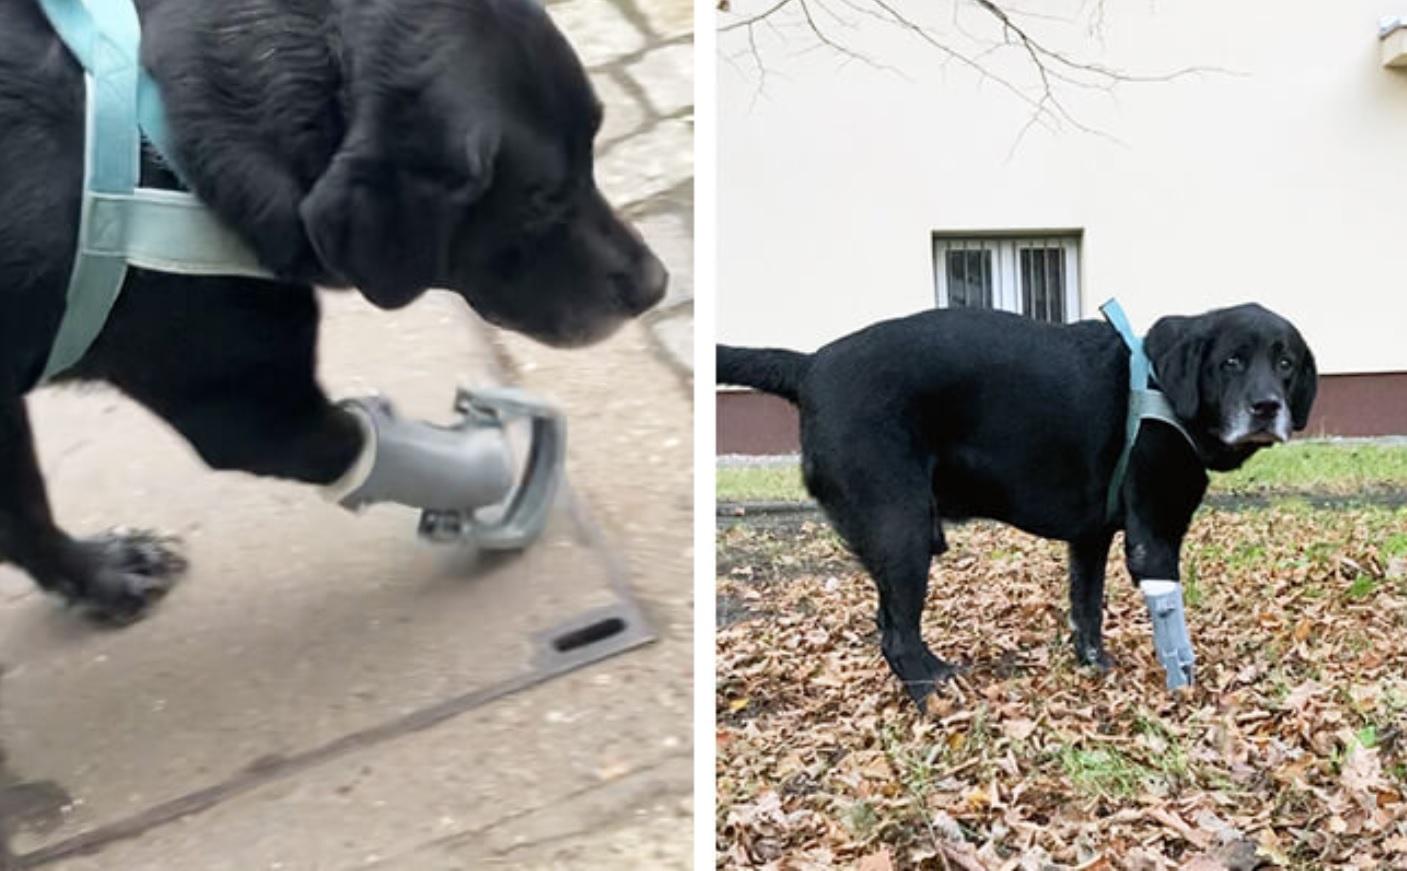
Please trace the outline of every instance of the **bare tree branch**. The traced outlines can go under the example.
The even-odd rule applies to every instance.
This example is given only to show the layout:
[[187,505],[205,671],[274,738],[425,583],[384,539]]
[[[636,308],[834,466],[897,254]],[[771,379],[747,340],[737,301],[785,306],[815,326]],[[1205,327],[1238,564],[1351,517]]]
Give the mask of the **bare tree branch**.
[[[1116,142],[1115,138],[1081,121],[1066,104],[1062,95],[1065,89],[1111,93],[1122,84],[1164,82],[1199,73],[1229,71],[1206,67],[1189,67],[1156,74],[1134,73],[1076,57],[1050,45],[1034,34],[1026,21],[1071,21],[1055,16],[1018,8],[1004,0],[953,0],[952,33],[944,33],[920,22],[900,6],[907,0],[839,0],[841,6],[857,17],[848,20],[823,0],[776,0],[759,12],[719,26],[720,35],[742,31],[746,37],[747,53],[758,76],[758,96],[765,85],[768,70],[754,30],[763,24],[790,41],[794,30],[806,33],[815,47],[835,52],[846,62],[860,62],[872,68],[902,74],[895,68],[852,46],[831,27],[852,35],[865,18],[908,34],[943,57],[943,66],[954,63],[976,74],[979,82],[991,82],[1027,107],[1030,113],[1012,146],[1012,154],[1030,130],[1037,126],[1053,131],[1069,128]],[[997,70],[993,57],[1006,49],[1021,53],[1034,84],[1023,87],[1013,76]],[[1000,29],[997,38],[981,37],[969,31],[958,17],[962,9],[978,9]],[[1102,40],[1106,17],[1105,0],[1088,0],[1080,7],[1086,18],[1086,33]],[[718,0],[720,11],[729,12],[731,0]],[[826,15],[826,30],[819,24],[816,12]]]

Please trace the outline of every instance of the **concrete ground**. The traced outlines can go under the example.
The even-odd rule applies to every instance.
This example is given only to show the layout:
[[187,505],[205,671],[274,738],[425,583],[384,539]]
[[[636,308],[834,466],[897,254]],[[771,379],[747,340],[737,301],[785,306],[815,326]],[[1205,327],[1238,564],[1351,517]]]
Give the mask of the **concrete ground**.
[[[607,195],[635,220],[672,269],[674,290],[662,308],[593,350],[560,353],[484,327],[454,298],[436,294],[400,313],[376,312],[345,295],[326,297],[323,376],[334,394],[383,390],[407,413],[444,420],[455,383],[507,380],[557,400],[570,419],[569,479],[602,539],[584,538],[563,508],[544,541],[523,558],[481,567],[414,541],[414,515],[385,508],[354,518],[299,487],[207,472],[161,425],[109,392],[45,392],[30,400],[56,510],[70,531],[87,534],[114,524],[149,525],[184,535],[194,560],[190,576],[149,620],[120,631],[97,631],[58,611],[15,571],[0,567],[0,812],[6,848],[0,866],[76,869],[609,868],[691,866],[692,357],[692,5],[678,0],[567,0],[549,6],[591,69],[608,109],[597,172]],[[473,691],[502,686],[540,654],[531,635],[587,608],[612,603],[614,564],[659,638],[655,643],[501,698],[481,699]],[[71,849],[93,831],[106,832],[86,855]]]

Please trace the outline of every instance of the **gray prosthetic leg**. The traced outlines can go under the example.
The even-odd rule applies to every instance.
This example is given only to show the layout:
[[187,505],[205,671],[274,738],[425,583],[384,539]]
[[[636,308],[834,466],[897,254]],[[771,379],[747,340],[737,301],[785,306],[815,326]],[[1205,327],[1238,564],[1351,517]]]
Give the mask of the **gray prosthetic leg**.
[[[461,389],[454,404],[461,421],[447,427],[397,417],[389,401],[380,397],[350,399],[340,404],[360,420],[366,437],[361,455],[342,479],[329,487],[329,496],[353,511],[371,503],[390,502],[423,509],[419,531],[424,538],[439,542],[469,540],[481,547],[492,549],[520,549],[533,541],[543,531],[562,473],[565,443],[565,424],[557,410],[517,390],[505,389],[472,392]],[[514,481],[514,463],[506,426],[511,420],[527,418],[533,424],[523,480]]]
[[1182,589],[1179,582],[1170,580],[1144,580],[1139,584],[1152,620],[1157,658],[1166,671],[1166,685],[1169,690],[1192,685],[1195,659],[1185,618]]

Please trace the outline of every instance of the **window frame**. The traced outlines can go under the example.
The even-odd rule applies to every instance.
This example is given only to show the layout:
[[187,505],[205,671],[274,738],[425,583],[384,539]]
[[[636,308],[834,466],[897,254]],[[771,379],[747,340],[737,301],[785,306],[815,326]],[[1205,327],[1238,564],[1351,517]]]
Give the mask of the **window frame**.
[[1025,310],[1020,272],[1020,251],[1043,248],[1060,248],[1064,253],[1064,323],[1070,323],[1081,319],[1080,255],[1082,235],[1079,231],[1001,232],[946,234],[934,233],[932,239],[932,259],[936,306],[950,309],[947,274],[947,251],[987,250],[992,252],[992,308],[1031,317]]

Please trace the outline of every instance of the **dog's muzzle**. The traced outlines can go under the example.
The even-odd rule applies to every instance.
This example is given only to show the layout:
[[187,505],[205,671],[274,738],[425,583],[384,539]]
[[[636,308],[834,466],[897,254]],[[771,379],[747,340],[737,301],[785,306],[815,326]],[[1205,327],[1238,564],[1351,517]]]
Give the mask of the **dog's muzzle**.
[[1220,436],[1222,443],[1233,446],[1256,445],[1271,445],[1287,441],[1290,435],[1291,423],[1288,408],[1282,403],[1276,403],[1273,409],[1264,412],[1253,407],[1243,408],[1228,416]]
[[1166,673],[1166,686],[1170,690],[1193,685],[1195,659],[1185,618],[1182,586],[1178,581],[1150,579],[1142,581],[1139,585],[1149,611],[1153,627],[1156,654]]

